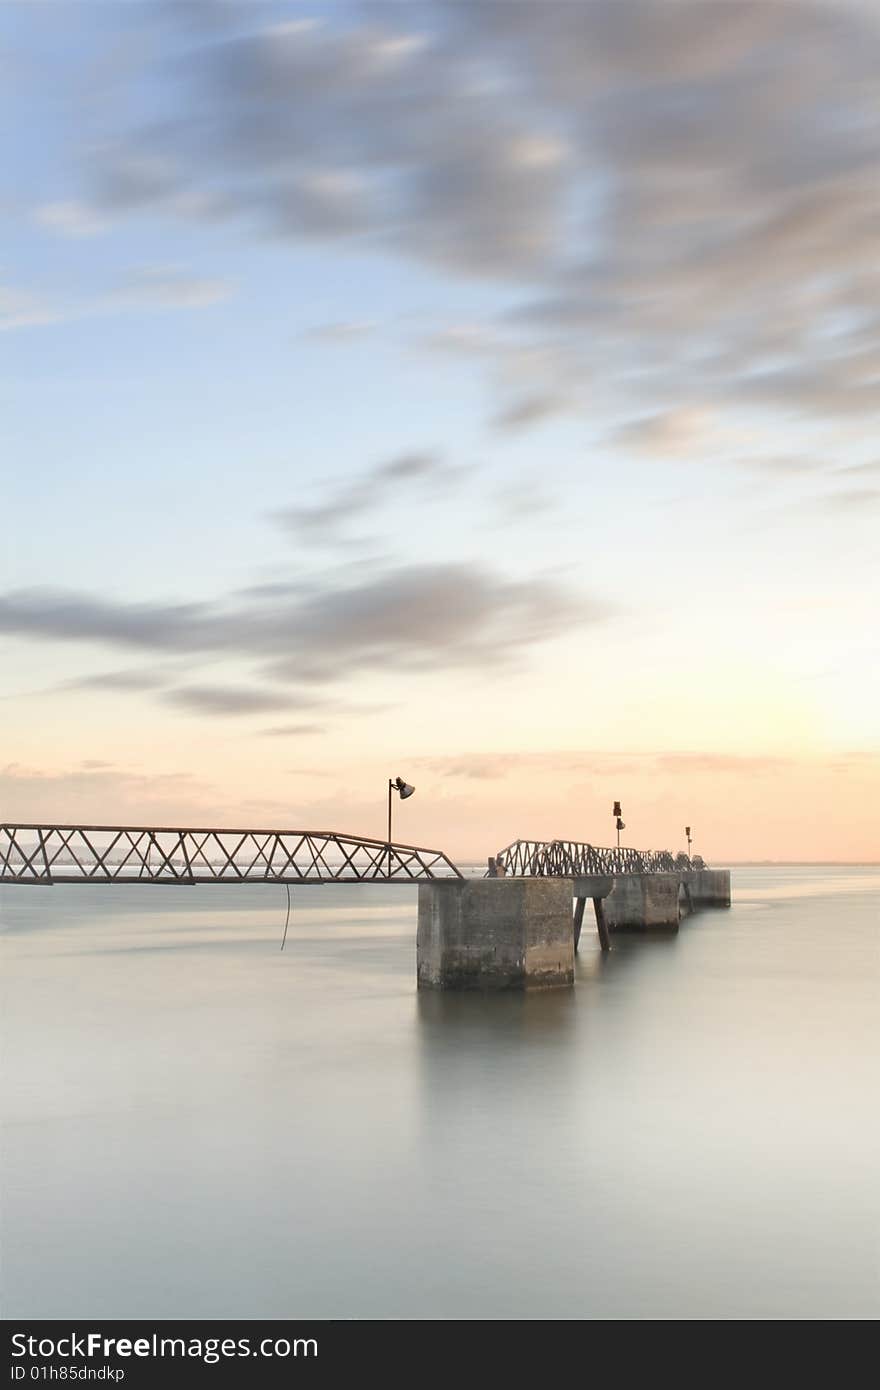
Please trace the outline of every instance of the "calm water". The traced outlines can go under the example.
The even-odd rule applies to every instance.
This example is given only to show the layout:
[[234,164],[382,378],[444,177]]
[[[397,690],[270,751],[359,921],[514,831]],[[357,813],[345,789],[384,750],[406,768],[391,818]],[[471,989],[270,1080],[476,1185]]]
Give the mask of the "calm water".
[[8,1317],[876,1317],[880,1310],[879,869],[751,868],[734,870],[734,908],[695,917],[673,938],[620,937],[606,959],[585,931],[575,991],[489,998],[415,993],[415,895],[410,889],[298,889],[286,952],[278,953],[286,899],[281,888],[0,888],[3,970],[2,1314]]

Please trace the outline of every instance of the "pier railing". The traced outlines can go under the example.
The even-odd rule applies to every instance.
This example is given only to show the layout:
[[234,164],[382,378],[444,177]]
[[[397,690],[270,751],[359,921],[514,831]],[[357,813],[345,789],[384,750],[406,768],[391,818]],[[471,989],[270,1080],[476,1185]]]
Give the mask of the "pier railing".
[[15,824],[0,824],[0,883],[35,884],[76,883],[118,883],[225,884],[263,882],[295,884],[386,882],[415,882],[463,876],[443,851],[333,832]]
[[681,872],[696,871],[705,867],[701,857],[667,851],[641,850],[623,847],[598,847],[591,844],[558,839],[550,841],[517,840],[496,854],[495,861],[498,872],[506,875],[579,877],[591,875],[618,875],[632,873]]

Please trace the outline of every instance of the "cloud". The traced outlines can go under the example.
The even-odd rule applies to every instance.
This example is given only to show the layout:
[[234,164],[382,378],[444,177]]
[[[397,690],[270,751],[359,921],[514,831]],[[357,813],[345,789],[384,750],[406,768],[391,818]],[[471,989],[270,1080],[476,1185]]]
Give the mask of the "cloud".
[[[296,686],[338,683],[351,669],[446,670],[453,667],[477,669],[515,664],[534,646],[604,619],[609,611],[605,603],[572,595],[552,581],[539,577],[507,578],[472,562],[372,566],[353,577],[345,572],[317,581],[247,598],[240,595],[195,603],[130,603],[51,589],[19,590],[0,597],[0,633],[76,645],[124,648],[186,657],[190,665],[218,654],[247,662],[269,680]],[[314,695],[192,683],[162,692],[165,703],[210,714],[240,714],[316,705]],[[132,688],[125,674],[110,673],[110,688]]]
[[523,651],[566,630],[603,619],[607,611],[599,602],[577,602],[549,580],[506,580],[475,564],[405,565],[378,572],[361,584],[317,592],[300,609],[298,627],[304,643],[298,653],[273,662],[271,671],[292,678],[310,669],[313,677],[331,679],[342,661],[367,667],[421,670],[453,666],[480,669],[517,660]]
[[169,199],[181,189],[179,170],[170,156],[163,152],[112,145],[99,151],[95,162],[96,184],[96,207],[112,212],[122,212],[155,205]]
[[764,456],[758,455],[753,457],[743,457],[736,461],[741,466],[761,473],[785,476],[796,476],[812,474],[823,470],[826,466],[823,460],[800,456]]
[[815,499],[816,506],[843,511],[851,511],[874,506],[880,499],[880,488],[852,488]]
[[339,238],[366,229],[371,221],[370,191],[367,182],[351,169],[305,169],[294,175],[275,192],[272,201],[272,213],[275,230],[282,235],[315,238]]
[[275,738],[302,737],[321,735],[327,731],[324,726],[313,724],[297,724],[295,725],[284,725],[267,728],[260,731],[261,736]]
[[492,355],[505,354],[509,348],[509,340],[501,334],[498,328],[479,323],[463,323],[437,328],[420,336],[416,344],[425,351],[454,355]]
[[760,775],[771,774],[782,768],[791,766],[795,760],[787,757],[762,754],[721,754],[706,752],[675,752],[656,756],[654,762],[657,769],[678,774],[717,775]]
[[487,333],[515,328],[540,352],[521,363],[524,380],[498,415],[502,427],[538,421],[528,404],[552,395],[544,358],[565,366],[559,405],[579,409],[579,383],[600,379],[628,405],[637,385],[640,415],[676,409],[696,399],[816,414],[862,416],[880,411],[877,351],[880,299],[876,246],[880,196],[880,115],[876,100],[880,23],[874,6],[762,2],[722,6],[710,0],[608,0],[449,4],[356,7],[284,23],[263,6],[183,9],[180,25],[161,20],[159,37],[125,87],[125,103],[103,110],[110,137],[85,142],[84,196],[53,216],[72,229],[92,219],[142,211],[206,223],[235,220],[253,234],[291,241],[319,238],[382,254],[399,254],[462,278],[498,283],[517,292],[509,310]]
[[364,236],[445,265],[495,276],[538,266],[557,239],[563,206],[568,143],[553,120],[519,113],[487,88],[476,61],[439,40],[432,15],[425,13],[430,29],[419,30],[397,13],[387,12],[377,25],[265,24],[255,11],[249,32],[238,32],[172,53],[158,67],[144,66],[142,83],[163,89],[167,119],[158,127],[133,125],[91,157],[92,190],[97,207],[120,211],[153,206],[179,213],[183,193],[209,196],[217,216],[252,216],[277,235],[291,238]]
[[64,237],[77,239],[95,236],[106,229],[107,223],[96,212],[94,208],[85,203],[74,200],[66,200],[43,204],[34,209],[33,215],[35,222],[46,230]]
[[350,522],[378,509],[398,493],[401,485],[418,484],[439,484],[457,472],[432,452],[402,454],[377,465],[352,480],[345,480],[328,490],[324,501],[279,509],[271,514],[276,523],[297,535],[298,539],[321,545],[331,542],[336,543]]
[[837,470],[837,475],[856,475],[860,476],[871,477],[876,475],[880,476],[880,460],[874,460],[863,463],[849,466]]
[[494,392],[503,401],[490,420],[492,429],[507,432],[528,428],[554,416],[581,409],[589,372],[581,354],[572,350],[571,345],[538,336],[523,336],[522,330],[507,322],[493,325],[468,323],[448,325],[420,335],[415,341],[415,347],[423,352],[443,355],[453,361],[457,359],[471,371],[475,359],[489,375]]
[[166,702],[197,714],[212,716],[247,715],[296,707],[297,702],[288,695],[260,689],[247,689],[238,687],[198,685],[175,688],[164,692],[161,698]]
[[15,591],[0,598],[0,632],[72,642],[84,642],[167,651],[187,651],[190,636],[211,648],[211,614],[209,606],[204,604],[157,605],[143,604],[125,604],[68,591],[44,588]]
[[57,310],[40,296],[27,291],[0,285],[0,331],[4,331],[56,323],[60,316]]
[[667,773],[683,776],[754,775],[770,774],[798,761],[788,757],[746,753],[723,754],[701,751],[681,751],[659,752],[648,750],[618,751],[610,750],[560,749],[537,752],[506,751],[411,759],[413,766],[422,766],[443,777],[477,781],[496,781],[521,774],[530,777],[536,774],[577,777]]
[[534,394],[517,399],[495,416],[493,423],[495,428],[508,431],[521,429],[542,421],[549,417],[563,413],[571,408],[571,401],[566,396],[551,394]]
[[394,481],[433,478],[444,475],[451,471],[436,455],[425,452],[400,455],[377,467],[373,475],[374,480],[387,480]]
[[[97,824],[173,824],[179,817],[180,823],[215,824],[223,820],[222,799],[213,789],[187,773],[164,773],[151,768],[147,773],[99,764],[101,760],[87,760],[90,764],[66,770],[49,771],[18,763],[10,763],[0,768],[0,796],[9,818],[19,822],[55,823],[59,820]],[[59,807],[65,807],[63,817],[59,817]]]
[[504,483],[493,492],[492,499],[499,522],[504,526],[523,521],[533,521],[542,514],[547,515],[557,510],[561,500],[550,479],[530,477]]
[[682,457],[694,454],[710,439],[712,433],[707,412],[694,409],[679,409],[662,412],[636,419],[618,428],[611,436],[612,442],[629,450],[661,457]]
[[156,309],[194,309],[207,307],[227,299],[233,292],[233,286],[224,280],[193,275],[180,267],[143,267],[132,272],[106,291],[90,299],[69,299],[52,303],[33,291],[0,286],[0,331],[50,325],[95,318],[108,314]]
[[376,322],[371,320],[350,320],[333,322],[317,325],[306,331],[305,336],[320,341],[333,343],[340,342],[347,342],[366,337],[374,333],[378,326]]
[[113,307],[200,308],[220,302],[228,298],[232,292],[232,286],[225,281],[192,275],[182,268],[174,266],[146,266],[132,272],[115,287],[106,298]]
[[115,692],[122,691],[149,691],[157,689],[167,683],[167,678],[153,671],[147,670],[118,670],[82,677],[67,683],[66,689],[102,689]]

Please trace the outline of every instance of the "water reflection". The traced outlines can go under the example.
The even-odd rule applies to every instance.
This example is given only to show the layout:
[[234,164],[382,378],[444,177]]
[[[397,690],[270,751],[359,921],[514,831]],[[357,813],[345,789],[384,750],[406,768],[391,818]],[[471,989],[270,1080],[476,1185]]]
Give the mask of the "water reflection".
[[278,952],[284,907],[272,891],[1,890],[3,1083],[2,1306],[5,1316],[703,1317],[872,1316],[877,1312],[878,1168],[877,895],[866,873],[866,891],[833,895],[834,870],[738,871],[747,900],[685,921],[677,934],[617,935],[607,956],[585,931],[573,989],[486,995],[415,991],[413,895],[352,889],[339,898],[319,889],[296,903],[285,953]]

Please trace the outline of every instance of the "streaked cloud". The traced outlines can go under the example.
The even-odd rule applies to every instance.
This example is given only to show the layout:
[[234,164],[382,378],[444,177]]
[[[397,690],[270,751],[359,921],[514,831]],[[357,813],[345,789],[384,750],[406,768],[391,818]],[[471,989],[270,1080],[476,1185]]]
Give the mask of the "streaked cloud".
[[[307,586],[274,586],[247,599],[240,595],[195,603],[129,603],[61,590],[36,589],[13,592],[0,597],[0,633],[72,645],[125,648],[186,657],[190,666],[217,655],[244,660],[270,681],[292,686],[336,685],[354,668],[398,671],[461,668],[479,670],[518,663],[530,649],[559,635],[604,620],[610,613],[604,602],[577,597],[555,582],[538,576],[511,580],[476,564],[461,562],[370,567],[355,578],[343,575]],[[164,690],[159,697],[165,703],[207,714],[238,715],[316,705],[316,697],[276,690],[195,683]],[[83,677],[85,682],[116,689],[147,688],[138,672]]]
[[493,423],[496,428],[507,431],[523,429],[542,421],[552,416],[561,414],[571,409],[571,402],[566,396],[555,394],[533,394],[514,401],[495,416]]
[[4,331],[52,324],[58,321],[60,316],[57,310],[41,295],[9,286],[0,286],[0,331]]
[[344,343],[367,337],[374,333],[378,326],[376,322],[371,320],[350,320],[331,322],[317,325],[308,330],[306,336],[316,340],[331,343]]
[[880,476],[880,460],[872,460],[867,462],[851,465],[836,470],[837,477],[845,475],[851,476],[866,477]]
[[135,692],[156,690],[166,684],[168,677],[151,670],[139,670],[133,669],[103,672],[81,677],[66,684],[66,689],[103,690],[114,692],[131,691]]
[[438,455],[431,452],[405,453],[376,465],[351,479],[345,479],[328,487],[322,500],[279,509],[271,514],[276,523],[295,534],[299,540],[319,545],[337,542],[351,522],[376,512],[400,493],[400,488],[413,484],[436,487],[453,476],[458,470],[451,467]]
[[203,716],[249,715],[290,708],[295,702],[285,695],[261,689],[250,689],[232,686],[217,686],[199,685],[179,687],[165,691],[161,698],[168,703]]
[[60,820],[80,820],[91,824],[120,823],[135,824],[216,823],[221,800],[213,787],[188,773],[168,773],[152,768],[146,771],[103,764],[105,760],[91,759],[73,767],[50,770],[18,762],[9,763],[0,768],[0,795],[5,806],[14,806],[17,820],[56,823]]
[[106,229],[108,223],[97,214],[94,207],[77,200],[62,200],[39,205],[33,212],[34,221],[42,228],[63,237],[74,238],[93,237]]
[[179,266],[146,266],[133,271],[108,293],[107,302],[114,307],[199,308],[214,304],[228,298],[232,292],[232,286],[226,281],[193,275]]
[[671,773],[677,776],[743,776],[766,775],[808,760],[778,754],[723,753],[690,750],[659,752],[653,750],[563,749],[536,752],[512,749],[508,751],[410,759],[414,766],[423,766],[440,776],[469,781],[494,781],[512,777],[532,778],[536,775],[552,775],[563,779],[591,777],[604,778],[615,775],[649,777],[657,773]]
[[873,507],[880,501],[880,488],[851,488],[816,499],[816,506],[825,507],[840,511],[848,511]]
[[158,266],[135,269],[102,292],[91,297],[51,299],[44,294],[8,286],[0,286],[0,331],[68,323],[122,313],[164,309],[202,309],[229,299],[234,290],[233,285],[225,280],[194,275],[181,267]]
[[[59,223],[149,209],[204,223],[234,220],[285,239],[330,239],[406,255],[455,275],[511,284],[528,293],[516,309],[518,327],[564,356],[577,338],[579,368],[617,382],[638,371],[661,409],[680,407],[682,397],[763,403],[774,409],[857,416],[880,409],[876,354],[880,283],[875,262],[879,190],[876,73],[880,65],[880,22],[872,7],[764,1],[725,7],[702,0],[595,0],[582,4],[505,5],[476,2],[388,7],[278,24],[260,6],[231,11],[226,25],[183,24],[177,48],[171,28],[133,81],[129,111],[138,111],[137,92],[162,93],[164,120],[150,123],[121,112],[117,134],[87,157],[81,198],[54,205]],[[527,404],[547,394],[535,385],[499,414],[502,425],[538,421]]]
[[712,436],[712,422],[710,414],[706,410],[682,408],[658,413],[635,419],[618,428],[612,436],[612,442],[629,450],[666,458],[681,458],[704,452]]
[[280,725],[260,730],[260,736],[274,738],[293,738],[317,736],[326,732],[325,726],[321,725],[302,723],[304,724]]
[[776,475],[780,477],[794,477],[813,474],[823,471],[828,465],[824,460],[805,456],[768,456],[758,454],[752,457],[743,457],[737,460],[738,465],[753,471],[767,475]]

